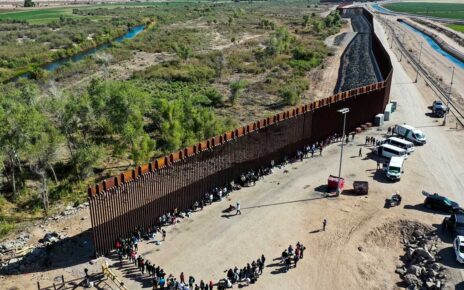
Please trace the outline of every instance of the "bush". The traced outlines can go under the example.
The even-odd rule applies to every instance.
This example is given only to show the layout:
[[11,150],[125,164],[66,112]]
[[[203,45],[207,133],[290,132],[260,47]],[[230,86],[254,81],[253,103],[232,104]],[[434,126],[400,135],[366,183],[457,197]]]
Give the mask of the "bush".
[[230,86],[231,91],[230,102],[233,104],[231,105],[235,105],[237,101],[241,94],[241,92],[248,84],[246,80],[238,80],[240,81],[233,82]]
[[300,79],[296,79],[291,81],[286,85],[279,91],[279,95],[282,99],[282,103],[286,105],[290,105],[293,106],[297,104],[301,101],[301,94],[306,90],[309,88],[309,84],[306,80]]
[[217,107],[222,107],[224,103],[224,99],[222,95],[216,89],[212,88],[210,89],[209,89],[205,92],[205,96],[210,100],[212,106]]
[[202,64],[192,64],[192,63],[180,65],[175,65],[175,61],[174,63],[165,63],[160,65],[156,65],[148,68],[145,72],[134,74],[138,76],[143,76],[144,78],[161,79],[168,81],[197,82],[206,82],[211,81],[215,78],[216,74],[215,70],[208,67]]
[[301,98],[297,91],[292,87],[287,86],[283,88],[282,88],[280,92],[279,91],[280,96],[282,99],[284,104],[289,105],[294,105],[298,104],[301,100]]

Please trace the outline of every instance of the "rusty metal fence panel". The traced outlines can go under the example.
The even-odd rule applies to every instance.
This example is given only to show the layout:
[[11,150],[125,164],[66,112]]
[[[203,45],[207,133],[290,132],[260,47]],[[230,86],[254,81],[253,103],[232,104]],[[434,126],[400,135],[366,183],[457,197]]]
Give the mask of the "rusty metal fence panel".
[[204,141],[117,176],[104,181],[88,189],[92,225],[96,255],[103,255],[111,250],[116,239],[127,235],[139,226],[146,227],[156,224],[160,216],[176,208],[183,210],[190,207],[214,187],[223,186],[227,183],[238,178],[245,171],[270,164],[271,160],[281,161],[286,157],[294,156],[297,149],[305,145],[320,141],[335,133],[341,134],[342,119],[337,110],[344,107],[351,108],[347,120],[347,132],[354,130],[357,126],[373,120],[375,115],[384,110],[389,98],[392,75],[392,66],[387,53],[375,36],[373,50],[385,81],[339,94],[331,97],[289,110]]

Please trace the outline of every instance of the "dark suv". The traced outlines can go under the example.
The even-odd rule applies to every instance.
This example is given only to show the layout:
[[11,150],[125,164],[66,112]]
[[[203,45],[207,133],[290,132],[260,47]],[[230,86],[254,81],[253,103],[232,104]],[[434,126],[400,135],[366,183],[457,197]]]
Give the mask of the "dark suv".
[[446,197],[439,195],[436,193],[427,196],[424,202],[424,205],[429,209],[434,209],[450,213],[456,212],[459,208],[460,210],[459,204],[455,202],[450,200]]
[[464,212],[459,212],[451,215],[450,217],[446,217],[443,222],[443,230],[444,230],[450,233],[454,236],[464,236]]

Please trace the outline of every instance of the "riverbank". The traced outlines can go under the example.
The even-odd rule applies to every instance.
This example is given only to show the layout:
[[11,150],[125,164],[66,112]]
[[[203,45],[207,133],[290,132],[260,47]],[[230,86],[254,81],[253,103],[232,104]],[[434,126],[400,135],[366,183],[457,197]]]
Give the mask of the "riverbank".
[[464,69],[464,54],[460,51],[455,49],[436,34],[430,32],[407,19],[400,19],[399,17],[398,21],[403,24],[407,27],[414,30],[417,33],[421,34],[424,39],[436,50],[451,61],[460,67]]

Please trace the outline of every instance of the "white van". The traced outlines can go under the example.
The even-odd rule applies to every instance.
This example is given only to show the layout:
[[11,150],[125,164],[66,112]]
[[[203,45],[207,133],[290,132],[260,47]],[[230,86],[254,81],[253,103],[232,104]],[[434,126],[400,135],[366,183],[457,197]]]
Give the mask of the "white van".
[[421,144],[425,144],[426,142],[426,138],[423,132],[411,126],[405,124],[403,125],[395,125],[394,130],[395,133],[399,135],[399,136],[416,143]]
[[399,138],[395,137],[391,137],[387,139],[385,143],[388,144],[401,148],[406,150],[408,154],[414,151],[414,144],[411,142],[404,139]]
[[398,157],[404,157],[405,159],[407,158],[407,154],[406,150],[389,144],[384,144],[377,147],[377,154],[380,156],[387,157],[385,158]]
[[404,157],[399,157],[393,156],[390,160],[387,170],[386,174],[388,179],[395,180],[400,180],[403,169]]

